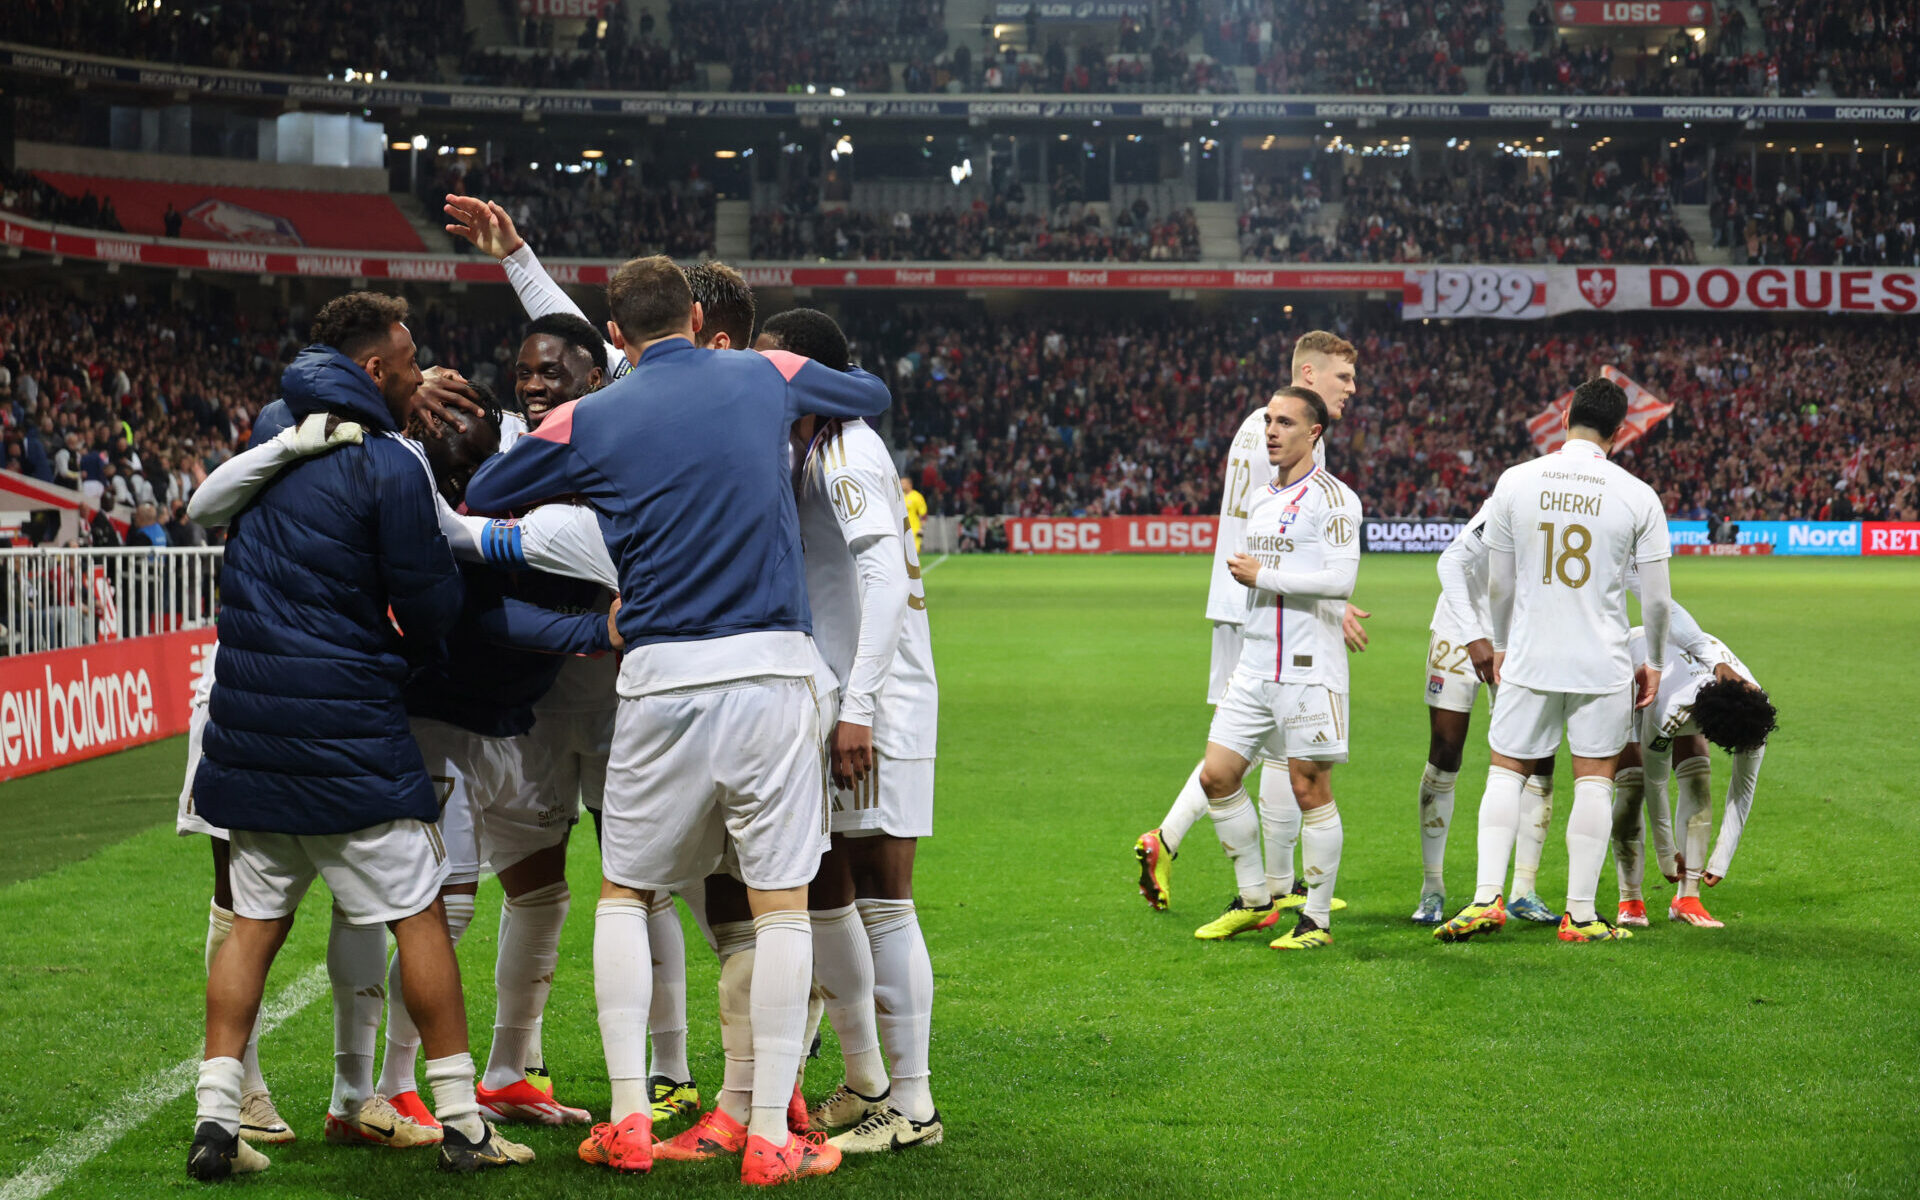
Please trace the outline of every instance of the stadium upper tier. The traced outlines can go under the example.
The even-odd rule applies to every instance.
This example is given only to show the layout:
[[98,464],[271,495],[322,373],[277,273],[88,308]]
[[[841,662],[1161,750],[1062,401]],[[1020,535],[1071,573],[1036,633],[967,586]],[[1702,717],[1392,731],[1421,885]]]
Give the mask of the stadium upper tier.
[[605,90],[750,93],[1131,95],[1527,96],[1887,99],[1920,96],[1920,2],[1900,0],[1858,6],[1779,0],[1751,10],[1743,3],[1705,3],[1623,6],[1490,0],[1150,0],[1110,7],[1129,14],[1090,22],[1030,18],[999,23],[946,0],[607,0],[590,20],[542,19],[476,0],[491,19],[473,22],[462,0],[415,0],[371,7],[284,0],[188,0],[164,6],[117,0],[15,0],[0,8],[0,40],[177,67],[206,67],[344,82]]

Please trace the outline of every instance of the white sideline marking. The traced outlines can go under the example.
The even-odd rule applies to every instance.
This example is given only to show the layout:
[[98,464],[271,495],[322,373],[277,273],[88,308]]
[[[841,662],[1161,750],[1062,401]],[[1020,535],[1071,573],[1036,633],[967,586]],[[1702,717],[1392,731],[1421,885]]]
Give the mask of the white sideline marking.
[[[100,1117],[70,1139],[46,1151],[26,1165],[20,1173],[0,1187],[0,1200],[36,1200],[63,1184],[70,1175],[197,1083],[201,1057],[195,1056],[157,1073],[118,1100]],[[317,963],[282,990],[260,1013],[260,1035],[264,1035],[314,1001],[329,988],[325,967]]]
[[947,560],[951,556],[943,553],[936,559],[922,568],[923,574],[932,570]]

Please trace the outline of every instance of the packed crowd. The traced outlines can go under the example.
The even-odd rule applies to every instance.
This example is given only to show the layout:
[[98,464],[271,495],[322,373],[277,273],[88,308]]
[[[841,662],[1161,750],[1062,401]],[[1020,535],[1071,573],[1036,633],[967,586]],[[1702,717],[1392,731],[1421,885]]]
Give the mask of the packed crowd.
[[1744,163],[1723,163],[1715,178],[1717,200],[1712,210],[1716,245],[1731,247],[1736,263],[1877,266],[1920,266],[1920,239],[1916,239],[1916,221],[1920,219],[1920,195],[1916,195],[1914,171],[1897,163],[1888,169],[1877,159],[1869,164],[1864,155],[1822,159],[1810,156],[1799,163],[1799,183],[1778,181],[1769,187],[1757,186]]
[[936,55],[946,44],[944,0],[724,0],[673,0],[668,9],[675,50],[690,54],[696,61],[728,64],[734,91],[783,91],[812,84],[824,89],[833,85],[861,91],[892,91],[890,62]]
[[1319,185],[1297,178],[1257,181],[1248,173],[1241,181],[1240,226],[1242,258],[1276,261],[1392,262],[1689,263],[1696,261],[1690,236],[1673,212],[1665,166],[1656,162],[1646,180],[1630,179],[1613,157],[1559,168],[1551,177],[1527,174],[1517,166],[1488,175],[1417,179],[1412,173],[1346,181],[1339,196],[1344,204],[1338,222],[1324,223]]
[[1504,48],[1504,8],[1497,0],[1419,0],[1391,3],[1349,3],[1342,0],[1212,0],[1207,31],[1207,48],[1229,61],[1254,67],[1258,90],[1271,93],[1390,93],[1459,94],[1468,88],[1462,67],[1482,65]]
[[[538,232],[541,248],[550,256],[619,258],[656,252],[686,259],[713,253],[715,233],[715,199],[712,187],[696,176],[661,186],[646,185],[631,171],[610,167],[604,176],[597,171],[525,170],[503,163],[467,165],[462,159],[444,172],[422,198],[433,209],[447,193],[482,196],[504,205],[519,227]],[[453,242],[457,251],[469,250],[467,242]]]
[[[130,292],[120,297],[83,300],[68,295],[11,290],[0,298],[0,426],[6,469],[81,493],[81,544],[203,544],[208,534],[186,520],[185,503],[203,477],[245,443],[258,410],[277,395],[281,371],[299,347],[286,314],[247,313],[220,319],[189,308],[151,305]],[[413,326],[425,365],[448,365],[481,379],[501,379],[505,329],[451,324],[431,310],[417,313]],[[58,522],[38,522],[33,529],[42,539],[58,536]],[[114,519],[129,527],[123,536]]]
[[[1327,442],[1332,469],[1358,492],[1368,513],[1396,517],[1467,517],[1506,466],[1533,453],[1524,422],[1607,362],[1676,404],[1673,416],[1625,454],[1628,466],[1655,487],[1674,516],[1744,519],[1805,518],[1832,508],[1837,488],[1856,519],[1916,519],[1920,501],[1920,355],[1903,325],[1850,319],[1774,327],[1704,320],[1543,330],[1500,326],[1397,326],[1356,333],[1361,389]],[[969,517],[965,532],[981,548],[992,548],[992,518],[1002,515],[1206,514],[1217,510],[1221,463],[1236,428],[1284,376],[1292,341],[1308,326],[1273,310],[1231,320],[1213,316],[1133,319],[893,315],[872,325],[864,347],[890,374],[896,394],[896,439],[909,445],[906,468],[935,513]]]
[[400,0],[380,5],[309,4],[292,0],[188,0],[167,4],[130,4],[122,0],[11,0],[0,7],[0,40],[173,64],[341,78],[348,69],[375,78],[431,82],[442,79],[440,57],[465,51],[469,32],[462,0]]
[[30,218],[76,227],[115,232],[124,231],[111,198],[95,196],[90,189],[77,198],[60,191],[30,172],[0,166],[0,209]]
[[794,260],[806,259],[944,261],[1196,261],[1200,256],[1199,234],[1191,208],[1155,217],[1144,200],[1117,207],[1104,222],[1098,210],[1076,202],[1057,204],[1049,214],[1026,211],[997,194],[989,201],[978,198],[968,209],[913,213],[871,213],[846,210],[797,212],[784,209],[754,213],[751,225],[751,254],[755,259]]

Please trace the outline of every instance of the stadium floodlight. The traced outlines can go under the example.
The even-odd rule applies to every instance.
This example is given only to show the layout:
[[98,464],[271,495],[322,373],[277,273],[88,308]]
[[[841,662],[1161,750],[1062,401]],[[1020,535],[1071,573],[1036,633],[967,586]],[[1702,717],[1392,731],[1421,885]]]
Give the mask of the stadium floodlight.
[[847,93],[843,87],[835,86],[829,87],[829,95],[833,97],[844,97]]
[[830,157],[837,162],[842,156],[852,156],[855,151],[849,135],[842,134],[830,152]]
[[587,149],[582,151],[582,158],[590,160],[599,159],[604,156],[604,151],[597,149]]
[[411,140],[411,148],[417,151],[426,149],[428,145],[428,138],[423,134],[416,134]]

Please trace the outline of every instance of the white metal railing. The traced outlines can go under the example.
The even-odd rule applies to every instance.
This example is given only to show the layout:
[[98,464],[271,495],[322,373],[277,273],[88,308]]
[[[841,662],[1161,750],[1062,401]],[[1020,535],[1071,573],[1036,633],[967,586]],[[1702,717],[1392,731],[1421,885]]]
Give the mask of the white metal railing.
[[18,655],[211,626],[218,613],[218,583],[222,547],[163,548],[0,548],[0,619],[6,628],[0,635],[0,654]]

